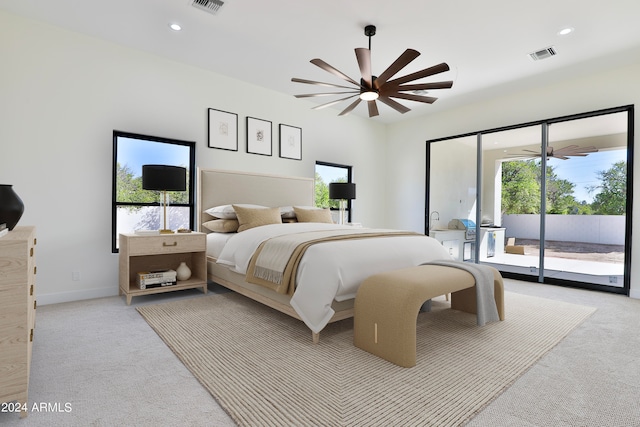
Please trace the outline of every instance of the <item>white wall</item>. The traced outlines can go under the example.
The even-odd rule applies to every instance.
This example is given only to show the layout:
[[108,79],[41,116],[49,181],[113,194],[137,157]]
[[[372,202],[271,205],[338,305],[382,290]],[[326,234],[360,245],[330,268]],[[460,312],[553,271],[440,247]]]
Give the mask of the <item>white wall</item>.
[[[620,106],[640,103],[640,58],[635,56],[635,65],[622,66],[606,71],[601,71],[588,76],[578,75],[560,83],[550,84],[510,95],[492,98],[480,103],[473,104],[425,117],[410,120],[388,126],[388,198],[387,202],[389,226],[420,231],[424,230],[425,158],[425,141],[450,136],[549,118]],[[640,298],[640,236],[634,232],[632,240],[631,297]],[[635,202],[633,212],[634,221],[633,228],[637,230],[640,225],[640,218],[637,213],[640,208],[640,203]],[[634,200],[640,200],[640,187],[636,173],[634,189]],[[635,129],[640,128],[640,119],[636,110]],[[635,150],[635,163],[640,165],[640,153]]]
[[[37,225],[38,303],[50,303],[117,294],[118,256],[111,251],[112,130],[118,130],[197,142],[196,162],[199,167],[253,171],[285,175],[313,177],[315,160],[353,165],[354,180],[358,185],[358,198],[354,202],[354,220],[376,228],[386,226],[385,214],[379,203],[386,179],[385,144],[385,126],[356,116],[338,117],[334,110],[311,111],[312,104],[200,69],[173,62],[166,59],[0,12],[0,145],[0,183],[12,185],[25,203],[25,212],[19,225]],[[232,152],[207,148],[207,107],[238,113],[239,118],[239,152]],[[273,157],[246,154],[245,149],[245,116],[250,116],[272,121],[274,146]],[[303,161],[278,158],[278,123],[302,127]],[[81,272],[81,281],[72,281],[72,271]]]
[[[558,241],[579,242],[612,245],[624,245],[625,239],[625,227],[626,217],[621,215],[570,215],[548,214],[545,217],[545,241]],[[502,219],[502,225],[506,230],[506,237],[516,237],[516,243],[518,238],[538,240],[540,236],[540,214],[503,214]]]

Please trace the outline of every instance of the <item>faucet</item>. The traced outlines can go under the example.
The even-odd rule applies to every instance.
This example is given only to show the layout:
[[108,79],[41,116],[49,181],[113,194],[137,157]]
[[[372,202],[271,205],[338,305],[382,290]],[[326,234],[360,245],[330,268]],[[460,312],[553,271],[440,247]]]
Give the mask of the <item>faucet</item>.
[[435,214],[435,221],[439,221],[439,212],[435,211],[432,211],[429,218],[429,230],[433,229],[432,228],[432,222],[434,214]]

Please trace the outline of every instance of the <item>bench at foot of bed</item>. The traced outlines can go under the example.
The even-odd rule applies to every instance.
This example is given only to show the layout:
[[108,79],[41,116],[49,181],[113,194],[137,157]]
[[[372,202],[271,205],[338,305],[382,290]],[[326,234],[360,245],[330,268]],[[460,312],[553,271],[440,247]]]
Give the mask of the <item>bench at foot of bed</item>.
[[[476,297],[475,280],[472,274],[462,269],[436,265],[422,265],[413,267],[376,274],[364,280],[358,290],[355,302],[354,331],[354,345],[395,364],[404,367],[413,367],[416,363],[416,322],[418,313],[423,303],[435,297],[451,293],[451,308],[469,313],[476,314]],[[500,320],[504,320],[504,285],[500,273],[492,267],[486,267],[492,270],[494,277],[494,297]]]

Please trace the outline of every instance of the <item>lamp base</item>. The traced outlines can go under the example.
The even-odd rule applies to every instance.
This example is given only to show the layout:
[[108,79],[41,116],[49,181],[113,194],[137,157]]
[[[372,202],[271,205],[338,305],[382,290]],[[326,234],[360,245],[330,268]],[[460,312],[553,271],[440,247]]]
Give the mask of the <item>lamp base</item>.
[[162,229],[158,231],[160,232],[158,233],[163,234],[174,234],[174,231],[169,229]]

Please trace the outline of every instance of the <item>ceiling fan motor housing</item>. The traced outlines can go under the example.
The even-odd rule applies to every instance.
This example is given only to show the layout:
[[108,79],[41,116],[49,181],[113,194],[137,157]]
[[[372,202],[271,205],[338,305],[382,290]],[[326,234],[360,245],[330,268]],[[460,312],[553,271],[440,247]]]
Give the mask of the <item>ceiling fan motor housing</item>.
[[373,25],[366,25],[364,31],[365,36],[370,37],[374,36],[376,33],[376,27]]

